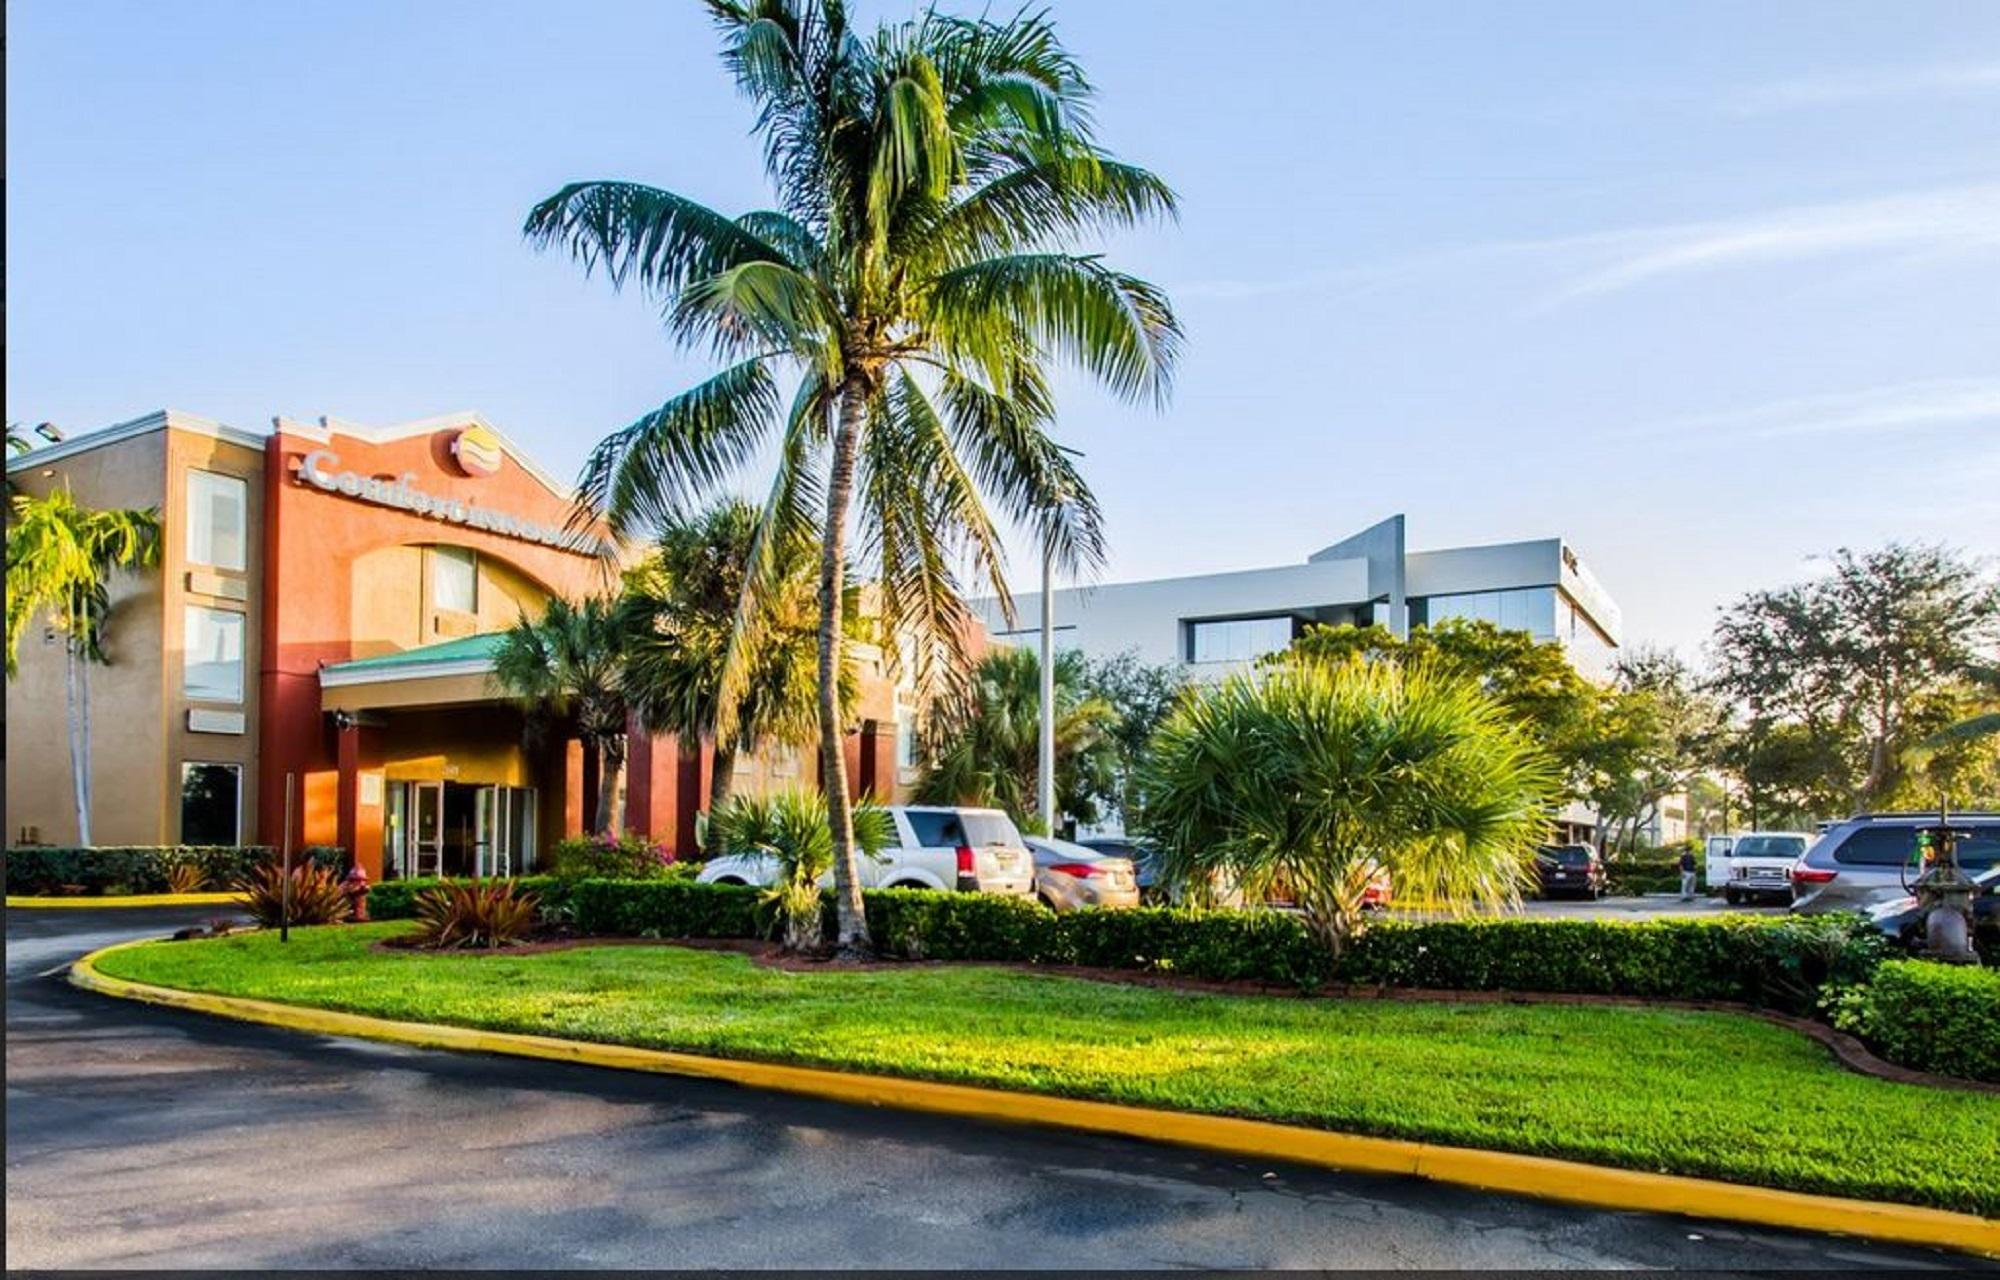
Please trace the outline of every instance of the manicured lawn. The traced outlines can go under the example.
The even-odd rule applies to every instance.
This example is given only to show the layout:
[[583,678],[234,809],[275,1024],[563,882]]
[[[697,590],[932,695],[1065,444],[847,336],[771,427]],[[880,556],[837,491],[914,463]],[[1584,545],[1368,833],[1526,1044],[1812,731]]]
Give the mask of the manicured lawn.
[[296,931],[288,949],[269,933],[129,949],[105,958],[103,971],[135,980],[379,1015],[911,1076],[1256,1118],[1956,1209],[2000,1217],[2000,1096],[1895,1084],[1845,1072],[1811,1039],[1743,1015],[1650,1009],[1283,998],[1193,994],[972,966],[791,974],[759,966],[740,955],[670,947],[601,947],[518,956],[381,954],[367,945],[407,924]]

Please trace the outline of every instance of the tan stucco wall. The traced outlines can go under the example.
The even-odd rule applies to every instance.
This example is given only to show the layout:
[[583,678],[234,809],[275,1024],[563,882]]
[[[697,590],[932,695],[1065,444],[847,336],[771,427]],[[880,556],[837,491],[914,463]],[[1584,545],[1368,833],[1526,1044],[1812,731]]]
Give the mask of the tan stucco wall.
[[523,613],[535,618],[545,609],[549,590],[507,561],[489,553],[477,555],[477,614],[442,613],[432,603],[431,545],[410,544],[378,548],[356,558],[351,573],[353,644],[355,658],[375,657],[471,634],[503,630],[513,625]]
[[[258,691],[262,641],[264,452],[195,432],[169,429],[167,436],[166,539],[163,548],[164,700],[165,759],[160,827],[165,841],[180,840],[180,779],[186,762],[239,765],[239,839],[254,842],[258,751]],[[196,469],[242,478],[247,493],[245,570],[237,572],[187,564],[187,472]],[[244,682],[241,702],[189,701],[183,694],[185,609],[190,604],[244,613]],[[188,711],[194,707],[243,716],[242,734],[190,732]],[[228,593],[203,591],[218,578],[243,591],[243,600],[230,599]]]
[[[161,570],[122,576],[113,584],[108,646],[113,664],[92,670],[92,743],[93,838],[99,844],[152,844],[165,842],[165,734],[162,673],[164,658]],[[78,840],[66,713],[66,680],[61,639],[38,621],[22,640],[18,674],[6,687],[6,837],[11,844],[30,826],[44,843],[69,844]],[[21,491],[39,495],[66,483],[81,503],[92,507],[161,508],[165,502],[167,432],[155,431],[11,473]],[[173,530],[168,531],[163,557],[177,557]]]

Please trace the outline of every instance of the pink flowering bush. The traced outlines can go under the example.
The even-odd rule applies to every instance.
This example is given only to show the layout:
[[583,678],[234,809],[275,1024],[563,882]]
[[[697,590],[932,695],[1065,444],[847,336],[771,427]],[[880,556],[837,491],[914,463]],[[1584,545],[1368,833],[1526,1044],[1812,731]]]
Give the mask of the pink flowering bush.
[[557,842],[552,852],[551,873],[562,879],[606,878],[613,879],[648,879],[672,876],[680,870],[673,850],[665,845],[630,834],[622,836],[595,835],[567,838]]

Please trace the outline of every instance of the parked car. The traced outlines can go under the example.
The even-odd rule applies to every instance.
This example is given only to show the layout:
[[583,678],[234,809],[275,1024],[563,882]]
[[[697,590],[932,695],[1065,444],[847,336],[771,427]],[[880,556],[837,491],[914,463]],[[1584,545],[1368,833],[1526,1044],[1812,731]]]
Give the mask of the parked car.
[[1157,892],[1157,865],[1151,849],[1136,838],[1121,836],[1100,836],[1079,839],[1073,843],[1101,855],[1124,858],[1134,866],[1136,884],[1142,900],[1149,902],[1160,896]]
[[1775,899],[1789,905],[1794,897],[1791,869],[1807,850],[1812,838],[1798,832],[1757,832],[1736,837],[1727,859],[1728,871],[1724,884],[1725,899],[1732,905],[1763,899]]
[[[1831,825],[1794,865],[1790,874],[1794,893],[1793,911],[1806,915],[1842,910],[1867,910],[1883,902],[1906,896],[1919,871],[1917,830],[1938,825],[1937,814],[1890,813],[1860,815]],[[1951,814],[1950,824],[1971,834],[1957,844],[1957,861],[1968,874],[1976,876],[2000,863],[2000,812]]]
[[[1975,945],[1989,964],[2000,955],[2000,864],[1974,874],[1973,923]],[[1924,919],[1914,896],[1904,895],[1882,901],[1867,912],[1870,922],[1886,936],[1912,948],[1923,941]]]
[[[863,888],[923,888],[994,893],[1026,897],[1035,893],[1035,861],[1010,817],[1002,810],[943,806],[889,806],[898,841],[875,856],[858,858]],[[776,859],[766,854],[745,852],[722,855],[710,861],[695,879],[702,883],[770,885],[781,870]],[[832,885],[831,873],[821,878],[821,885]]]
[[1023,838],[1034,859],[1036,895],[1053,910],[1064,911],[1087,907],[1125,908],[1139,905],[1140,895],[1135,865],[1129,858],[1103,853],[1078,843],[1044,837],[1030,836]]
[[1594,848],[1585,844],[1543,845],[1536,853],[1536,872],[1540,891],[1543,897],[1550,898],[1571,894],[1593,900],[1603,897],[1607,884],[1606,873],[1602,862]]

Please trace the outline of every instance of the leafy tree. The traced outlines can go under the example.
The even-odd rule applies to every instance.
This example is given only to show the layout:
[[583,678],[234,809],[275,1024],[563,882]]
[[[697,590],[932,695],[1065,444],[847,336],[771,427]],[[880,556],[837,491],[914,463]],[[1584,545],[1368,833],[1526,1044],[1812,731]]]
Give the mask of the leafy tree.
[[[767,854],[779,863],[779,872],[764,900],[777,909],[787,950],[802,951],[818,948],[822,931],[823,897],[819,882],[832,866],[832,837],[824,793],[793,790],[764,797],[733,797],[712,815],[711,828],[725,847],[738,852]],[[887,811],[864,802],[855,809],[854,838],[863,855],[873,857],[894,841],[894,827]]]
[[1743,728],[1731,752],[1753,794],[1769,794],[1823,813],[1932,801],[1939,790],[1949,791],[1981,767],[1976,741],[1960,741],[1924,759],[1909,750],[1961,718],[1968,704],[1963,675],[2000,636],[2000,587],[1974,563],[1942,547],[1893,544],[1874,552],[1835,551],[1827,575],[1802,584],[1749,594],[1726,611],[1713,636],[1715,685],[1736,703]]
[[1361,897],[1377,867],[1391,872],[1399,899],[1438,909],[1503,906],[1515,902],[1547,825],[1547,807],[1561,785],[1553,765],[1518,722],[1469,678],[1427,663],[1349,661],[1277,664],[1258,677],[1239,675],[1191,695],[1166,719],[1141,770],[1146,832],[1161,849],[1161,870],[1170,883],[1212,883],[1218,875],[1234,878],[1254,899],[1278,882],[1288,886],[1315,933],[1337,952],[1359,926]]
[[[807,540],[794,538],[777,550],[770,587],[756,596],[757,624],[749,629],[740,698],[732,716],[721,715],[720,698],[744,587],[745,571],[758,531],[757,509],[739,500],[724,500],[692,516],[669,516],[662,525],[652,553],[626,573],[622,608],[628,646],[623,673],[627,700],[649,731],[675,733],[684,745],[714,740],[708,811],[712,817],[729,803],[738,752],[754,752],[765,740],[802,745],[814,741],[818,731],[816,579],[813,550]],[[841,708],[851,707],[854,692],[852,672],[842,663]],[[711,822],[705,843],[710,854],[721,851],[720,834]],[[733,732],[719,731],[725,721],[733,722]]]
[[[1039,822],[1040,665],[1037,652],[1025,647],[992,650],[977,666],[968,694],[960,701],[933,705],[930,715],[943,721],[926,726],[923,740],[943,745],[926,763],[913,795],[921,803],[998,806],[1025,826]],[[1055,699],[1056,812],[1086,824],[1098,821],[1100,801],[1115,795],[1117,776],[1116,712],[1107,702],[1086,693],[1083,658],[1075,650],[1058,651],[1054,671]]]
[[[605,439],[587,461],[579,492],[619,532],[673,514],[775,443],[776,467],[751,560],[752,594],[767,588],[780,544],[801,530],[817,529],[821,551],[819,665],[822,777],[828,790],[841,950],[866,951],[868,940],[855,863],[837,689],[850,528],[877,583],[884,632],[914,638],[915,676],[925,697],[940,696],[965,675],[966,612],[955,564],[966,562],[1005,601],[1000,539],[987,504],[1032,526],[1071,572],[1101,560],[1102,533],[1096,500],[1052,437],[1051,367],[1066,360],[1129,400],[1165,396],[1181,330],[1161,290],[1067,247],[1078,239],[1172,213],[1174,196],[1160,179],[1105,152],[1092,134],[1089,84],[1043,15],[966,19],[934,12],[859,33],[840,0],[709,0],[730,72],[754,104],[779,207],[730,217],[677,193],[624,181],[569,184],[531,211],[525,234],[660,300],[672,336],[730,363],[720,372]],[[721,706],[728,717],[744,672],[733,659]],[[781,401],[779,374],[798,377],[788,409]]]
[[1080,686],[1084,693],[1109,705],[1115,717],[1110,734],[1117,748],[1115,804],[1122,815],[1136,814],[1135,778],[1139,764],[1155,731],[1184,695],[1191,681],[1179,663],[1152,664],[1142,661],[1135,650],[1129,650],[1111,657],[1081,660]]
[[1610,699],[1597,721],[1599,734],[1587,754],[1594,771],[1588,797],[1600,816],[1606,847],[1636,847],[1640,830],[1649,825],[1665,798],[1687,792],[1704,771],[1715,766],[1725,734],[1726,709],[1701,683],[1685,662],[1669,651],[1641,649],[1620,659]]
[[1990,709],[1970,715],[1927,738],[1924,745],[1929,751],[1962,743],[1977,742],[2000,734],[2000,666],[1972,663],[1963,670],[1962,674],[1975,699]]
[[1586,795],[1596,778],[1605,727],[1603,719],[1613,700],[1608,691],[1579,674],[1560,643],[1538,640],[1526,631],[1504,630],[1485,620],[1451,618],[1413,629],[1404,641],[1382,626],[1310,626],[1275,662],[1306,660],[1338,665],[1352,658],[1430,665],[1471,678],[1518,722],[1557,767],[1568,797]]
[[626,618],[614,598],[593,595],[574,602],[555,596],[539,618],[522,617],[503,636],[494,654],[493,682],[524,704],[533,733],[561,723],[573,730],[581,741],[588,761],[600,762],[592,831],[618,834],[623,827],[618,796],[626,755],[626,734],[629,712],[625,664],[631,641]]
[[44,614],[64,638],[67,722],[79,845],[92,845],[92,725],[91,668],[112,662],[106,643],[113,614],[111,588],[118,574],[150,569],[159,563],[160,525],[157,510],[117,509],[95,510],[80,505],[66,486],[39,497],[13,495],[6,551],[6,610],[7,676],[16,676],[20,641],[35,618]]

